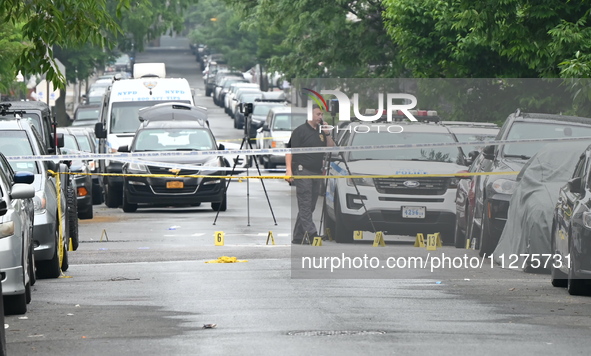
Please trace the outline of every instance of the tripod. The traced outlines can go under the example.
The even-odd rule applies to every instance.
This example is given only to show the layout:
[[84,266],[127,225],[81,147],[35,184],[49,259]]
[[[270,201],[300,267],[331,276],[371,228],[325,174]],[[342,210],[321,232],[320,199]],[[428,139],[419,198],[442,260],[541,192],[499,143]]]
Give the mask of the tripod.
[[[247,226],[250,226],[250,189],[249,180],[247,177]],[[261,182],[274,222],[275,227],[277,223],[263,179],[260,179]],[[245,134],[243,138],[239,149],[241,150],[246,147],[247,144],[250,149],[253,149],[250,139],[248,134]],[[240,155],[237,155],[232,169],[230,173],[230,177],[234,174]],[[245,159],[247,160],[246,167],[247,168],[246,173],[248,177],[249,175],[250,162],[251,160],[248,155],[245,155]],[[230,178],[224,188],[223,199],[226,199],[226,193],[231,182]],[[259,176],[261,176],[261,173],[258,161],[255,156],[254,162]],[[218,218],[222,203],[220,206],[217,211],[213,224],[215,225]]]

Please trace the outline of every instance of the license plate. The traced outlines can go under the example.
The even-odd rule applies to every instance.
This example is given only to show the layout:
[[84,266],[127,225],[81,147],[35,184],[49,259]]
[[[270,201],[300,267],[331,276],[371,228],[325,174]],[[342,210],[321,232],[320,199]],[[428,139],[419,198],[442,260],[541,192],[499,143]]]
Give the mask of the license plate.
[[402,208],[402,217],[405,218],[409,218],[424,219],[426,211],[425,207],[419,207],[405,206],[403,207]]
[[184,183],[181,181],[168,181],[170,182],[166,182],[166,187],[172,189],[177,189],[182,188],[184,187]]

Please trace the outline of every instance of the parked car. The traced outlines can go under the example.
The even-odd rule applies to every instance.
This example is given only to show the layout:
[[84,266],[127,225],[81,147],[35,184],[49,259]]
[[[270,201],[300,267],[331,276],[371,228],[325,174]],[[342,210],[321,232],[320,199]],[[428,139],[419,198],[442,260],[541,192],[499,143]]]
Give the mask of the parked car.
[[235,109],[234,116],[234,128],[240,129],[244,128],[245,121],[244,114],[239,110],[240,106],[248,103],[252,104],[255,100],[264,98],[264,92],[245,92],[237,96],[237,105]]
[[[280,148],[284,148],[291,138],[291,134],[294,129],[307,121],[307,113],[305,109],[297,108],[293,108],[288,106],[272,107],[268,113],[264,125],[257,131],[256,142],[257,149]],[[267,169],[272,169],[279,165],[285,165],[285,153],[272,153],[274,154],[259,155],[259,162]]]
[[94,104],[90,105],[79,105],[76,109],[74,113],[74,119],[71,126],[90,127],[94,128],[95,124],[99,121],[100,104]]
[[[516,174],[511,175],[485,175],[478,178],[484,181],[480,184],[476,184],[475,201],[477,212],[473,220],[474,227],[480,232],[478,241],[481,255],[490,255],[495,249],[506,222],[510,199],[516,187]],[[518,110],[509,116],[501,128],[496,140],[510,140],[578,137],[591,136],[591,119],[579,117],[534,113],[525,113]],[[520,171],[524,165],[546,142],[536,142],[534,143],[514,143],[485,146],[482,152],[484,159],[481,165],[482,169],[477,172],[491,172],[495,173],[516,171]]]
[[[458,181],[457,177],[403,177],[353,178],[349,179],[331,178],[331,176],[354,175],[416,175],[453,174],[466,170],[463,152],[459,147],[445,146],[429,148],[414,148],[395,150],[355,151],[345,152],[341,155],[329,155],[327,159],[330,163],[327,173],[326,197],[324,205],[326,227],[330,228],[337,242],[353,242],[353,234],[355,230],[376,232],[381,231],[404,235],[440,232],[444,243],[449,243],[453,241],[456,220],[454,200]],[[337,145],[342,147],[378,145],[433,143],[452,143],[457,142],[452,133],[443,125],[407,121],[397,123],[400,127],[396,133],[390,133],[387,128],[393,123],[374,123],[367,125],[362,122],[351,122],[347,130],[341,137]]]
[[[81,151],[89,153],[98,153],[98,140],[94,133],[94,128],[86,127],[68,127],[67,130],[76,137]],[[96,160],[87,160],[88,167],[92,174],[92,199],[94,206],[103,203],[103,192],[100,183],[99,176],[94,174],[98,173],[98,164]]]
[[35,195],[35,190],[33,185],[34,175],[28,172],[20,172],[16,175],[0,149],[0,272],[2,276],[2,294],[4,301],[4,313],[9,314],[24,314],[27,310],[27,305],[31,300],[31,286],[34,282],[35,272],[33,253],[33,226],[34,212],[32,199]]
[[253,90],[260,90],[258,84],[241,82],[231,83],[228,89],[228,91],[224,97],[224,112],[231,116],[232,105],[234,96],[237,90],[241,88],[249,88]]
[[[442,124],[448,127],[450,131],[454,134],[459,142],[491,141],[495,139],[499,131],[499,129],[497,125],[493,123],[480,123],[456,121],[442,121]],[[472,160],[477,156],[484,146],[463,145],[461,146],[464,153]]]
[[[88,160],[82,159],[71,159],[70,169],[73,174],[74,187],[76,194],[77,218],[82,219],[93,219],[93,196],[92,198],[93,186],[90,165],[88,164]],[[81,147],[76,136],[67,128],[63,128],[59,127],[57,132],[64,134],[64,146],[62,150],[63,154],[81,154],[84,152]]]
[[10,161],[10,156],[37,155],[46,155],[47,151],[36,129],[29,124],[28,119],[12,118],[8,120],[0,120],[0,139],[1,145],[0,150],[9,160],[11,167],[16,171],[25,171],[34,174],[35,195],[33,199],[34,209],[34,224],[33,235],[34,255],[36,266],[37,276],[41,278],[58,278],[62,272],[68,270],[68,254],[69,224],[66,194],[63,189],[58,189],[56,177],[49,174],[47,170],[58,171],[57,164],[52,161]]
[[[123,164],[123,174],[175,174],[175,177],[157,177],[125,176],[123,187],[123,201],[122,208],[124,212],[135,212],[140,204],[161,205],[167,206],[190,205],[197,206],[204,202],[210,202],[213,210],[225,211],[227,207],[227,201],[225,191],[225,179],[219,177],[225,175],[227,171],[214,169],[202,170],[199,166],[216,167],[229,167],[228,161],[222,157],[196,156],[178,156],[146,158],[146,163],[128,162]],[[194,119],[188,120],[181,118],[176,118],[169,120],[146,120],[146,111],[159,108],[147,108],[139,115],[144,119],[130,146],[121,146],[119,152],[185,151],[192,151],[224,149],[223,145],[217,145],[215,138],[203,119],[197,113]],[[192,175],[211,175],[216,177],[208,178],[186,177]]]
[[548,256],[552,254],[551,242],[552,226],[555,208],[558,200],[560,188],[564,186],[571,177],[582,153],[591,144],[591,140],[559,143],[550,143],[544,146],[525,164],[517,177],[517,186],[510,200],[507,221],[493,255],[496,262],[503,265],[498,256],[521,256],[513,259],[518,262],[518,267],[527,272],[549,272],[549,257],[544,259],[543,263],[535,262],[534,257]]
[[249,137],[253,142],[256,138],[257,130],[261,127],[265,121],[270,110],[274,107],[286,107],[286,101],[280,99],[276,100],[262,99],[255,99],[253,105],[252,112],[247,116],[245,120],[244,130],[245,135]]
[[241,73],[237,75],[233,72],[226,72],[222,78],[217,82],[213,92],[214,104],[219,105],[217,106],[224,107],[224,97],[226,94],[230,85],[230,84],[240,82],[245,83],[247,82],[243,77]]
[[551,284],[556,287],[566,287],[569,294],[574,295],[590,294],[591,290],[589,283],[591,278],[591,179],[590,173],[591,163],[591,145],[581,155],[576,164],[573,173],[567,183],[560,189],[557,203],[555,208],[552,226],[551,249],[554,259],[551,265]]
[[[263,92],[256,88],[240,88],[235,92],[230,105],[230,110],[229,114],[232,119],[235,120],[236,113],[238,112],[238,106],[242,101],[242,96],[248,94],[258,94],[261,98]],[[236,121],[234,121],[234,127],[236,128]]]

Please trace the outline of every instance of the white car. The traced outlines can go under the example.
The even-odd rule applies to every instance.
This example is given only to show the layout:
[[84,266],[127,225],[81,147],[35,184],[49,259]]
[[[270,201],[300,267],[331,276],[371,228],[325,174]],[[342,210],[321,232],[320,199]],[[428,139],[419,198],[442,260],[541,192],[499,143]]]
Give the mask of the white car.
[[[459,147],[451,146],[441,147],[421,147],[390,150],[344,151],[339,155],[331,154],[326,157],[329,162],[325,204],[325,220],[337,242],[352,242],[354,230],[390,233],[398,235],[410,235],[440,232],[445,243],[453,241],[456,217],[455,197],[458,178],[451,176],[444,177],[436,175],[447,174],[452,175],[466,170],[463,153]],[[458,142],[446,127],[435,123],[402,122],[388,123],[372,123],[354,122],[340,129],[346,130],[339,139],[338,145],[343,147],[354,146]],[[425,175],[425,177],[371,177],[372,175]],[[335,176],[366,175],[370,177],[340,178]],[[396,128],[390,130],[389,126]]]
[[21,172],[15,175],[4,155],[0,154],[0,269],[2,276],[2,294],[4,298],[4,313],[9,314],[24,314],[27,310],[27,305],[31,299],[31,286],[34,282],[35,276],[35,271],[33,253],[33,221],[34,215],[32,199],[35,195],[35,189],[32,184],[35,178],[33,174],[26,172]]

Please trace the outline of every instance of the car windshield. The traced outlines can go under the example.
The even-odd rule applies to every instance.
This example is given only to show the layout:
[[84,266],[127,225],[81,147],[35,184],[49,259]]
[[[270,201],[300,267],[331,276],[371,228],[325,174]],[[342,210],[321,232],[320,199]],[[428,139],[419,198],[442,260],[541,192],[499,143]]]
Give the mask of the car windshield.
[[[448,147],[437,147],[409,148],[390,150],[356,151],[350,152],[349,160],[398,160],[421,161],[433,161],[450,163],[454,163],[460,161],[461,151],[456,147],[450,146]],[[426,143],[447,143],[456,142],[450,134],[442,133],[410,132],[406,131],[398,133],[391,133],[383,130],[380,132],[375,131],[363,132],[359,131],[352,136],[352,141],[351,146],[380,145],[386,145],[403,144],[408,145]]]
[[277,114],[273,123],[273,130],[278,131],[293,131],[297,127],[305,123],[307,118],[306,114],[293,114],[287,113],[285,114]]
[[76,113],[75,120],[98,120],[99,116],[99,108],[85,109],[80,109],[80,107]]
[[83,134],[77,134],[75,135],[81,150],[85,152],[92,152],[91,144],[89,139],[88,136],[87,136]]
[[[139,126],[140,122],[138,116],[139,109],[167,102],[165,101],[134,101],[132,102],[117,102],[113,103],[112,107],[110,125],[110,132],[115,134],[120,133],[135,133]],[[180,100],[179,102],[190,104],[190,102],[186,100]]]
[[43,132],[42,127],[40,116],[34,113],[22,113],[22,118],[26,119],[29,123],[30,125],[34,126],[37,130],[39,132]]
[[[25,131],[21,130],[11,130],[9,131],[0,131],[0,152],[8,157],[13,156],[34,155],[33,149]],[[35,161],[9,161],[9,162],[14,171],[25,171],[37,174],[40,172]]]
[[266,116],[271,108],[274,106],[270,105],[263,105],[257,104],[256,106],[255,104],[253,111],[253,115],[260,116]]
[[214,141],[209,131],[205,129],[165,128],[167,129],[145,129],[138,132],[134,142],[135,147],[133,151],[164,151],[187,150],[193,151],[202,150],[211,150],[216,149]]
[[244,103],[250,103],[254,102],[254,100],[261,97],[263,95],[259,93],[254,93],[252,94],[245,94],[241,96],[240,100]]
[[225,79],[223,83],[223,88],[229,88],[231,85],[232,84],[240,82],[246,82],[242,79]]
[[[456,136],[459,142],[485,141],[491,141],[495,139],[497,133],[491,134],[486,134],[482,133],[480,134],[460,133],[456,133]],[[464,153],[468,153],[473,151],[477,151],[481,150],[484,146],[470,145],[462,145],[461,147]]]
[[65,134],[64,135],[64,148],[70,151],[74,150],[78,151],[79,149],[77,142],[74,136],[73,135]]
[[[554,138],[583,137],[591,137],[591,127],[575,125],[567,123],[555,123],[525,122],[515,122],[512,126],[507,136],[507,140],[531,139]],[[530,158],[542,148],[548,142],[536,142],[524,144],[506,144],[503,148],[503,155],[507,157],[520,157],[524,159]]]

